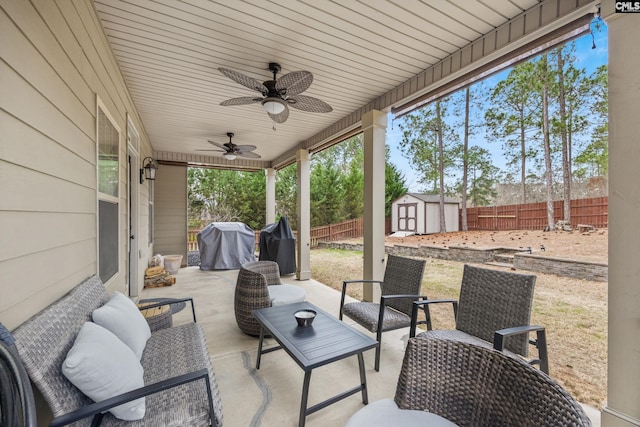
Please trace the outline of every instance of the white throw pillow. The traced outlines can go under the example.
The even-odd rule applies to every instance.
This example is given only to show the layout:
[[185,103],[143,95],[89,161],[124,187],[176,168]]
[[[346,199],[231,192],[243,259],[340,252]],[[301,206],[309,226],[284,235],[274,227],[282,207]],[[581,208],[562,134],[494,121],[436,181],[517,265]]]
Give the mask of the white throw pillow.
[[114,334],[123,342],[129,346],[139,360],[141,359],[147,340],[151,337],[151,332],[148,324],[138,308],[131,300],[121,293],[116,291],[105,305],[93,311],[92,317],[94,322],[110,331]]
[[[97,402],[137,389],[144,386],[143,368],[131,349],[110,332],[104,328],[92,322],[86,322],[82,327],[62,366],[62,371],[66,378],[86,395]],[[145,397],[112,408],[110,412],[116,417],[123,420],[137,420],[143,418],[145,414]]]

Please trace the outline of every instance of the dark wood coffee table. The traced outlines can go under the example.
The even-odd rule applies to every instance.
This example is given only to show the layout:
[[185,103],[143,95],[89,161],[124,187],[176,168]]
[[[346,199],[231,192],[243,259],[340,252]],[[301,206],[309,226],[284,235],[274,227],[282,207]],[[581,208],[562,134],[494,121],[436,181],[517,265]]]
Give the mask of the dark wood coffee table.
[[[305,372],[299,418],[299,426],[303,427],[307,416],[336,402],[361,391],[363,404],[368,404],[366,377],[363,356],[364,351],[374,348],[378,345],[377,341],[353,328],[347,324],[332,316],[309,302],[291,304],[254,310],[253,314],[262,326],[260,335],[256,366],[259,370],[262,354],[281,349],[285,350]],[[345,358],[356,354],[358,358],[361,384],[355,387],[308,408],[307,403],[311,373],[313,369]],[[310,327],[299,327],[294,317],[294,312],[302,309],[311,309],[316,311],[317,315]],[[281,345],[263,350],[263,343],[265,335],[270,335]]]

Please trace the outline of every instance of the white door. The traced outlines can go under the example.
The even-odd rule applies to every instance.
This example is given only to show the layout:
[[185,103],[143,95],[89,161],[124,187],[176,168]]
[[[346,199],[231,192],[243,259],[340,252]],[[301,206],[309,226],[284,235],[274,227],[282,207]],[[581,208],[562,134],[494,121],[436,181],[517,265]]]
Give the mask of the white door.
[[128,281],[129,295],[137,298],[139,291],[138,277],[139,259],[139,215],[138,211],[139,203],[140,169],[139,164],[139,158],[137,150],[138,142],[138,135],[131,123],[129,120],[127,129],[128,149],[127,198],[128,202],[127,206],[128,230]]
[[402,231],[417,232],[417,203],[407,203],[405,204],[398,204],[398,231]]

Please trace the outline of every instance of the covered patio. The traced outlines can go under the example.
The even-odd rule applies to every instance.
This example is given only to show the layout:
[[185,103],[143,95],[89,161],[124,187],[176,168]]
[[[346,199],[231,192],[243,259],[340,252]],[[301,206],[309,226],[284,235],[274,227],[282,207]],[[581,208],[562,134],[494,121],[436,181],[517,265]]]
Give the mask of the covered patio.
[[[260,370],[255,369],[258,342],[258,338],[243,334],[235,323],[233,303],[234,291],[238,270],[204,271],[195,266],[180,269],[176,284],[170,287],[151,288],[142,290],[141,298],[179,298],[186,295],[194,297],[197,319],[204,329],[216,376],[223,400],[224,424],[230,426],[272,426],[297,425],[304,373],[296,363],[282,350],[263,355]],[[398,379],[409,331],[405,328],[399,330],[386,332],[383,337],[381,370],[377,373],[374,369],[374,349],[364,353],[369,397],[370,402],[393,397]],[[315,369],[311,377],[309,404],[311,405],[335,395],[359,383],[357,357],[349,358]],[[306,426],[341,426],[363,406],[360,395],[357,394],[308,416]],[[337,316],[340,302],[340,292],[314,280],[299,281],[292,275],[282,277],[283,282],[303,287],[306,292],[307,300],[328,312]],[[594,427],[600,426],[600,412],[595,408],[583,405]],[[174,324],[191,321],[191,314],[188,308],[174,315]],[[346,317],[348,323],[367,334],[373,335]],[[275,340],[267,340],[268,346],[274,346]]]
[[[583,0],[409,1],[242,1],[8,0],[0,2],[0,105],[1,113],[0,176],[0,279],[0,321],[12,331],[90,275],[99,274],[109,291],[119,290],[136,300],[148,292],[143,290],[143,273],[154,253],[187,253],[186,169],[193,166],[248,170],[266,174],[266,223],[276,220],[275,183],[278,170],[294,163],[297,167],[298,227],[296,281],[305,286],[311,283],[309,236],[309,164],[312,154],[361,132],[364,140],[364,278],[380,279],[384,270],[384,173],[385,138],[389,113],[396,117],[540,51],[589,31],[589,22],[600,15],[608,27],[609,77],[609,238],[608,403],[601,409],[603,426],[640,426],[640,268],[640,229],[636,225],[640,193],[636,180],[639,157],[636,122],[640,112],[640,64],[638,15],[619,13],[633,2]],[[224,100],[252,95],[251,90],[224,76],[218,68],[232,69],[260,82],[272,78],[266,67],[272,62],[280,63],[284,74],[304,69],[315,77],[306,94],[330,104],[332,111],[324,114],[293,110],[286,122],[274,123],[260,105],[222,106]],[[223,356],[235,353],[217,345],[226,342],[237,354],[250,353],[251,342],[211,336],[213,358],[236,369],[216,369],[225,384],[232,384],[240,364]],[[207,141],[225,142],[227,132],[234,132],[236,144],[253,144],[261,158],[232,160],[219,154],[199,152],[212,147]],[[202,320],[211,334],[217,323],[228,325],[219,331],[234,331],[231,319],[213,320],[221,307],[219,300],[201,296]],[[149,162],[161,166],[154,181],[143,177]],[[265,357],[264,372],[277,356]],[[185,290],[196,295],[204,285]],[[364,297],[375,299],[373,288]],[[273,389],[272,399],[284,396]],[[230,386],[224,394],[239,392]]]

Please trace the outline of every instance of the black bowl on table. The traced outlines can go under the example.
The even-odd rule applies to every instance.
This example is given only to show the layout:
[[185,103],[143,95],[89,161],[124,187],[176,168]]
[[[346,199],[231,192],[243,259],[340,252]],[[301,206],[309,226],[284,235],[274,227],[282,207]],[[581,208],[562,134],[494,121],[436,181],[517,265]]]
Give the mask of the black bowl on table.
[[316,311],[308,309],[302,309],[304,310],[299,310],[294,313],[294,317],[295,317],[299,327],[310,327],[317,314]]

